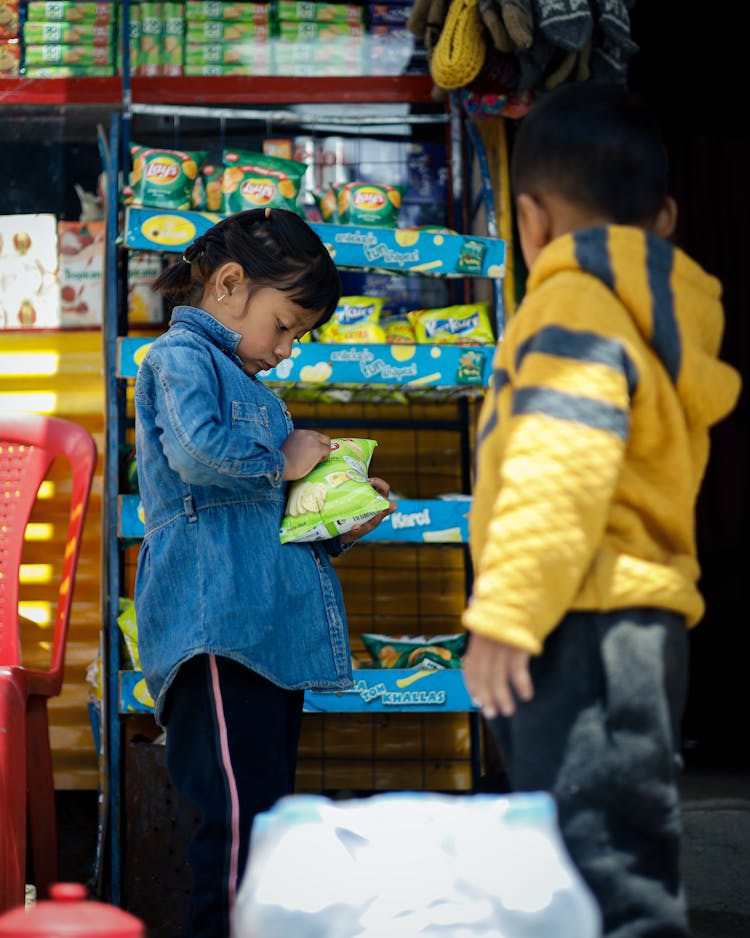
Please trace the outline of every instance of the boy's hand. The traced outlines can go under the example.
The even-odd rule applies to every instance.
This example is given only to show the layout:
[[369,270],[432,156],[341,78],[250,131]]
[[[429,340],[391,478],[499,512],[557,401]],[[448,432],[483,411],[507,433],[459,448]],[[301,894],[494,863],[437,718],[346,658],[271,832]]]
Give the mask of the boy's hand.
[[522,649],[473,633],[469,637],[468,648],[462,659],[464,680],[468,691],[474,702],[480,707],[485,718],[492,719],[498,715],[511,716],[515,710],[515,696],[525,701],[532,699],[534,690],[529,671],[530,654]]
[[296,429],[284,441],[280,448],[285,457],[285,465],[282,477],[283,481],[293,481],[301,478],[306,475],[317,465],[329,457],[331,441],[329,437],[324,434],[314,430],[304,429]]
[[388,483],[377,477],[372,477],[367,480],[378,493],[389,500],[389,508],[385,509],[378,513],[366,522],[356,526],[349,531],[341,535],[341,544],[346,545],[351,544],[364,535],[375,529],[386,517],[394,512],[397,507],[397,503],[390,499],[390,487]]

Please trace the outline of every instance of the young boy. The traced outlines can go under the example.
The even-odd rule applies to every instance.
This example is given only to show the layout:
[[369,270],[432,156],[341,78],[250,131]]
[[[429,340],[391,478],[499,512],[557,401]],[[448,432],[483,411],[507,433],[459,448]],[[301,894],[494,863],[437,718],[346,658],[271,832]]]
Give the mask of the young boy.
[[496,351],[491,385],[480,416],[477,441],[477,476],[471,518],[471,545],[476,581],[463,621],[471,634],[464,664],[466,686],[490,723],[514,790],[547,790],[556,798],[561,830],[569,852],[600,903],[606,936],[683,936],[689,934],[679,869],[679,732],[687,685],[687,631],[701,619],[704,607],[698,588],[694,506],[709,454],[709,429],[732,410],[741,388],[738,373],[717,358],[723,329],[720,283],[668,242],[676,223],[676,205],[667,193],[667,159],[658,127],[643,102],[620,84],[589,82],[562,86],[540,101],[521,124],[513,147],[512,174],[521,247],[529,272],[526,295]]

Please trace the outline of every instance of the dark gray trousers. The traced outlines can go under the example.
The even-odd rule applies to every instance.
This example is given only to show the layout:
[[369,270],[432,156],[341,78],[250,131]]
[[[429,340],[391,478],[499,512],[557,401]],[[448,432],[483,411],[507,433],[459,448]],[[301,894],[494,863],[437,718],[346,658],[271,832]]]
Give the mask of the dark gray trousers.
[[571,856],[601,906],[606,938],[682,938],[689,934],[680,875],[680,811],[678,782],[680,767],[680,726],[687,690],[688,636],[683,617],[663,610],[642,608],[603,613],[573,613],[566,616],[545,642],[543,653],[530,662],[535,698],[519,704],[512,718],[497,717],[489,724],[502,754],[513,791],[550,791],[556,801],[562,835]]

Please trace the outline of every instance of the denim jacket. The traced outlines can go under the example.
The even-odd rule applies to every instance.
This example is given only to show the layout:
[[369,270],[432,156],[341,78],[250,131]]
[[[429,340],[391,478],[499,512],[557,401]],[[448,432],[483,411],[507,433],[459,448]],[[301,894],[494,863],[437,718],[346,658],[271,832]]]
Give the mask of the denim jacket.
[[135,600],[141,666],[160,721],[167,691],[181,663],[199,653],[210,653],[238,660],[283,688],[341,689],[351,686],[351,663],[343,596],[328,554],[340,553],[339,541],[281,545],[279,534],[287,486],[282,480],[285,459],[279,448],[294,426],[282,399],[259,380],[244,373],[236,351],[240,336],[200,309],[185,306],[174,309],[169,330],[152,343],[139,369],[135,389],[137,465],[146,532],[138,557]]

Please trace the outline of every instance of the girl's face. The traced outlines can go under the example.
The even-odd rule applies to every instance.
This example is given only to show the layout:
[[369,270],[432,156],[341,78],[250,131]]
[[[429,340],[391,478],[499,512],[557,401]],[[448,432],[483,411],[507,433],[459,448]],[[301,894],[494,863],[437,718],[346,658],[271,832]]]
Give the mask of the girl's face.
[[237,348],[237,353],[241,359],[247,373],[254,376],[261,371],[269,370],[291,356],[293,343],[315,327],[320,317],[320,313],[303,308],[282,291],[272,287],[263,287],[250,296],[246,283],[239,285],[217,305],[215,316],[225,325],[242,336]]

